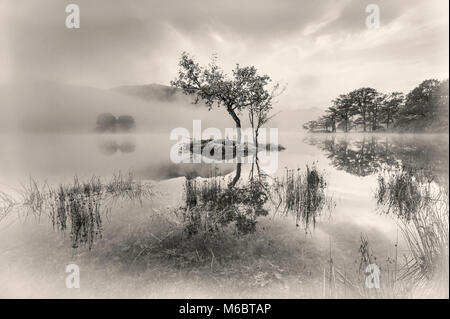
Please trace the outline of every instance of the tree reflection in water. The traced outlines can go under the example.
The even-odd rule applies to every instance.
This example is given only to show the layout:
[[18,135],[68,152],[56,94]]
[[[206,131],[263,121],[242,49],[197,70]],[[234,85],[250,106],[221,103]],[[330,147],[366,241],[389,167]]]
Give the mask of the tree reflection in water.
[[305,137],[304,141],[308,144],[317,146],[324,151],[326,155],[331,161],[331,165],[336,168],[357,176],[366,176],[375,174],[379,172],[383,169],[388,169],[394,167],[403,167],[412,172],[419,172],[425,176],[433,180],[440,181],[442,176],[448,176],[448,136],[399,136],[365,135],[361,136],[337,135],[315,135]]

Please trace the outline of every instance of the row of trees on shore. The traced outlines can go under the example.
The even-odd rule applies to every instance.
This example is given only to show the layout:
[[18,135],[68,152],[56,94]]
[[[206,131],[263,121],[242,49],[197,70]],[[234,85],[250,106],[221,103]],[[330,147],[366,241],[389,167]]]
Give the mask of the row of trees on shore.
[[424,126],[439,122],[440,127],[448,127],[449,93],[449,80],[440,81],[433,79],[429,79],[424,81],[406,95],[401,92],[394,92],[386,94],[369,87],[361,88],[339,96],[331,102],[331,106],[326,110],[326,114],[317,119],[303,124],[303,128],[311,132],[335,132],[339,131],[348,132],[352,130],[365,132],[395,129],[406,129],[410,126],[414,126],[418,129],[425,129]]

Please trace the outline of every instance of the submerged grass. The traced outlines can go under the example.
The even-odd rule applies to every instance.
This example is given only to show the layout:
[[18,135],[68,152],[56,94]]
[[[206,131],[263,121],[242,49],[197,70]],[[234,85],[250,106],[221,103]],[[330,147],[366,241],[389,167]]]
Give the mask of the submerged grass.
[[361,233],[360,240],[360,244],[358,250],[359,260],[355,260],[356,267],[343,266],[334,260],[332,253],[330,240],[330,256],[328,261],[324,268],[322,285],[324,298],[380,298],[384,299],[389,298],[405,298],[412,297],[413,285],[410,281],[400,280],[399,275],[401,271],[399,268],[398,251],[398,241],[395,245],[395,256],[387,256],[386,260],[379,260],[372,249],[371,244],[367,235]]
[[325,173],[319,171],[314,164],[311,167],[307,165],[304,172],[299,169],[295,170],[286,169],[285,176],[280,180],[276,180],[273,190],[278,200],[278,207],[282,207],[284,214],[293,214],[296,219],[296,225],[299,226],[302,224],[306,232],[310,231],[311,225],[314,229],[318,217],[326,207],[330,212],[334,204],[332,198],[326,194],[327,185]]
[[77,248],[81,245],[86,244],[90,250],[96,239],[101,238],[103,233],[102,214],[109,212],[116,200],[124,200],[137,201],[142,204],[143,199],[149,199],[153,194],[151,185],[135,181],[132,174],[124,175],[120,172],[113,175],[111,179],[104,181],[98,177],[94,176],[88,180],[82,181],[75,175],[72,183],[61,184],[54,189],[47,184],[41,186],[31,178],[29,183],[23,187],[21,202],[16,204],[26,208],[26,210],[36,216],[40,217],[42,213],[46,213],[49,217],[54,228],[64,232],[69,228],[72,248]]
[[402,169],[386,172],[384,172],[378,176],[378,187],[375,196],[377,200],[377,203],[381,211],[387,214],[393,213],[398,217],[407,221],[411,220],[416,214],[430,205],[432,199],[431,196],[431,183],[423,183],[421,179],[417,178],[415,173],[410,170]]
[[48,190],[48,185],[45,183],[44,185],[40,185],[37,181],[30,177],[28,184],[22,184],[22,189],[21,193],[22,199],[21,203],[29,209],[32,213],[36,215],[40,215],[45,208],[45,204],[49,194],[45,192]]
[[73,185],[62,185],[56,190],[50,192],[49,203],[51,208],[50,215],[52,221],[53,227],[57,227],[60,231],[65,232],[67,227],[70,226],[70,235],[72,244],[72,248],[76,248],[81,244],[86,243],[90,250],[96,238],[101,238],[102,234],[101,203],[102,199],[101,194],[101,183],[97,180],[91,180],[90,182],[80,183],[76,178]]
[[5,218],[7,217],[9,213],[13,210],[16,205],[16,202],[11,196],[4,192],[0,191],[0,222]]
[[326,208],[330,213],[335,204],[326,191],[327,187],[326,175],[318,170],[316,165],[306,166],[305,172],[286,169],[286,175],[280,179],[273,179],[273,183],[267,182],[267,176],[259,174],[256,178],[252,176],[248,180],[231,186],[225,183],[224,179],[215,177],[202,180],[187,177],[184,188],[184,206],[181,210],[187,231],[191,235],[196,233],[200,230],[207,231],[217,231],[221,227],[233,223],[241,234],[250,233],[255,230],[257,217],[268,215],[270,210],[277,211],[281,208],[286,215],[291,214],[295,216],[297,226],[303,225],[306,232],[315,227],[317,219]]
[[[448,190],[439,197],[431,190],[429,204],[427,210],[415,209],[413,214],[405,209],[413,210],[414,205],[402,204],[403,210],[395,216],[403,216],[404,231],[408,232],[411,253],[405,262],[399,263],[397,249],[394,257],[385,261],[377,260],[366,235],[361,235],[360,243],[354,247],[359,256],[352,267],[339,262],[341,251],[334,256],[330,247],[329,257],[298,233],[287,220],[263,218],[256,223],[258,217],[267,215],[270,209],[279,207],[287,214],[294,214],[297,223],[309,229],[324,210],[335,205],[327,193],[326,175],[313,166],[302,171],[287,170],[284,177],[268,185],[264,179],[256,179],[236,184],[232,188],[224,178],[189,178],[185,180],[183,204],[181,208],[150,215],[141,213],[133,228],[119,223],[116,231],[106,233],[94,255],[101,266],[117,267],[118,274],[137,270],[136,282],[129,287],[134,293],[137,284],[161,282],[166,287],[168,282],[186,283],[185,278],[192,278],[196,288],[202,284],[220,291],[225,287],[236,286],[244,294],[267,292],[266,296],[310,296],[328,298],[392,298],[409,296],[421,273],[432,274],[419,280],[426,289],[436,289],[426,283],[432,282],[448,283],[448,259],[448,199]],[[75,177],[74,182],[52,189],[31,182],[23,199],[32,212],[49,212],[55,227],[63,231],[70,230],[73,247],[85,244],[90,248],[103,233],[102,216],[117,199],[142,201],[153,193],[149,185],[134,181],[131,175],[117,175],[106,182],[95,177],[84,182]],[[380,289],[371,289],[366,286],[367,266],[376,263],[381,267]],[[404,185],[407,178],[403,176],[401,183],[390,180],[389,176],[385,176],[383,198],[390,198],[391,189],[387,185]],[[416,194],[426,192],[409,180],[409,189],[417,189]],[[150,289],[144,285],[141,292],[143,297]],[[272,195],[279,196],[277,201],[269,201]],[[446,253],[447,260],[436,258]],[[394,203],[400,202],[402,195],[394,195],[399,198]],[[121,284],[117,292],[123,293]],[[390,212],[400,212],[393,207]],[[180,284],[175,290],[184,288]]]
[[196,179],[186,179],[185,186],[184,207],[180,208],[186,228],[187,234],[192,235],[200,231],[211,232],[216,232],[230,224],[234,224],[238,232],[242,234],[247,234],[255,231],[256,227],[256,219],[260,216],[264,216],[268,214],[268,210],[265,206],[268,200],[268,196],[265,190],[266,188],[265,181],[258,179],[250,180],[249,182],[234,186],[226,185],[223,178],[214,177],[206,180],[200,181]]

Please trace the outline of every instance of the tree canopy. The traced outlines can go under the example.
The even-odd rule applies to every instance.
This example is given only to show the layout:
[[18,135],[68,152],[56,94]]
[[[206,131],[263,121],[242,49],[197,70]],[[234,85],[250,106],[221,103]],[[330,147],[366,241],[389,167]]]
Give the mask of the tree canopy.
[[381,93],[370,87],[361,88],[339,96],[331,101],[332,105],[326,109],[326,113],[317,120],[306,123],[303,127],[312,132],[317,131],[336,132],[339,127],[346,133],[353,128],[364,132],[390,129],[399,130],[448,130],[449,98],[449,84],[448,79],[441,82],[432,78],[422,82],[405,96],[402,92]]
[[204,102],[210,110],[215,106],[219,107],[223,106],[231,116],[238,130],[237,134],[238,142],[241,142],[241,120],[239,116],[242,111],[247,110],[250,114],[259,115],[252,124],[258,127],[262,122],[266,121],[268,117],[268,113],[271,109],[274,95],[274,90],[269,90],[268,86],[272,79],[267,75],[260,75],[254,66],[241,67],[238,63],[234,69],[230,77],[225,74],[222,69],[218,67],[217,60],[214,56],[211,62],[206,66],[202,66],[194,60],[194,58],[184,51],[179,61],[179,69],[178,76],[171,83],[172,86],[182,89],[185,94],[194,96],[194,103]]

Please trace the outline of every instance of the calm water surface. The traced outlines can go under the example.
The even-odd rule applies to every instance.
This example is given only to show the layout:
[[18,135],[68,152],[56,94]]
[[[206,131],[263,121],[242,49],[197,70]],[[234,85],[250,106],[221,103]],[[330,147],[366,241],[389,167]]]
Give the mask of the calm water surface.
[[[377,185],[377,175],[383,169],[400,165],[423,170],[427,176],[441,183],[448,183],[448,136],[444,135],[326,135],[320,134],[310,135],[290,133],[280,134],[279,141],[286,149],[278,154],[278,170],[274,175],[284,175],[286,169],[304,169],[307,164],[316,163],[317,167],[327,174],[330,195],[334,198],[336,205],[331,217],[322,221],[322,227],[336,236],[357,235],[361,233],[371,233],[390,241],[394,240],[398,228],[390,217],[376,214],[376,203],[373,195]],[[183,181],[181,177],[189,175],[207,177],[214,173],[220,175],[235,175],[235,164],[173,164],[168,156],[175,141],[170,141],[167,134],[115,135],[99,135],[87,134],[78,135],[0,136],[0,188],[7,192],[16,189],[30,177],[50,183],[69,182],[75,174],[82,178],[94,175],[106,177],[118,172],[133,172],[137,179],[161,181],[174,179],[178,194]],[[250,165],[244,163],[241,176],[246,176]]]

